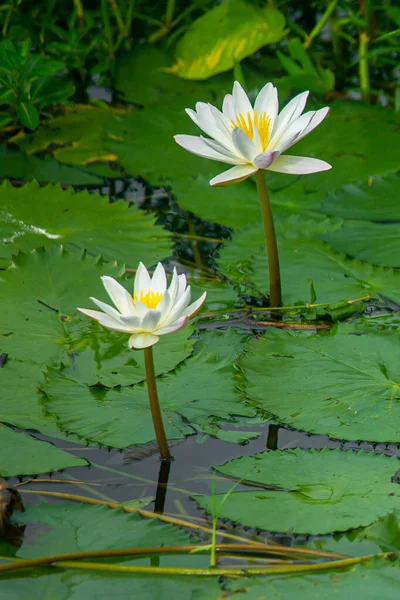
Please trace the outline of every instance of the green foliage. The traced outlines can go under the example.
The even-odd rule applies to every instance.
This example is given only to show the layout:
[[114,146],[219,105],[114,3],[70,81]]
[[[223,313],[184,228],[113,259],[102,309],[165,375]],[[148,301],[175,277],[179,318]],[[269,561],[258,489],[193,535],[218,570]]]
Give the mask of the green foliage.
[[[93,443],[98,442],[112,447],[123,448],[133,444],[144,444],[154,439],[154,431],[148,404],[147,389],[142,385],[109,389],[98,387],[88,387],[52,370],[48,372],[48,381],[41,386],[47,397],[46,406],[47,412],[56,417],[59,425],[63,431],[74,433],[88,442]],[[187,361],[175,371],[158,380],[158,393],[166,432],[168,439],[179,439],[207,426],[215,420],[236,421],[232,415],[251,416],[254,410],[240,403],[239,397],[233,386],[234,371],[231,359],[217,362],[215,355],[202,352]],[[207,371],[207,379],[203,376]]]
[[227,585],[230,590],[238,590],[233,596],[236,600],[263,600],[270,595],[277,600],[334,600],[340,597],[344,599],[351,598],[362,598],[366,600],[374,600],[383,593],[389,598],[395,598],[400,580],[399,560],[389,561],[385,559],[373,559],[364,564],[351,567],[347,569],[333,570],[316,574],[306,574],[287,576],[274,575],[267,578],[253,578],[240,579]]
[[[367,525],[394,510],[398,504],[400,489],[391,479],[397,470],[397,457],[388,458],[370,453],[324,449],[320,451],[297,449],[265,452],[251,457],[244,456],[214,468],[220,473],[237,480],[241,479],[257,486],[253,491],[234,491],[220,508],[220,517],[251,527],[272,531],[319,534],[335,531],[344,531]],[[211,513],[211,496],[193,496],[201,507]],[[224,494],[217,494],[217,500],[223,498]]]
[[[278,242],[280,257],[284,305],[291,306],[296,304],[305,305],[314,302],[310,287],[311,279],[316,296],[315,302],[333,306],[321,307],[321,312],[329,312],[339,303],[360,298],[382,294],[395,301],[400,299],[400,273],[394,270],[380,268],[348,258],[335,252],[326,244],[315,238],[325,232],[336,229],[340,223],[327,220],[293,217],[277,219]],[[266,296],[268,292],[268,282],[267,277],[268,267],[263,230],[261,224],[256,227],[247,228],[234,236],[232,242],[226,245],[219,255],[218,266],[228,279],[237,285],[239,290],[254,296]]]
[[327,92],[334,89],[335,79],[333,72],[329,70],[314,66],[299,38],[293,38],[288,44],[289,57],[278,51],[277,55],[284,69],[287,71],[288,75],[285,79],[292,89],[309,89],[314,92],[321,93]]
[[232,69],[234,65],[266,45],[278,42],[284,35],[285,18],[278,10],[267,6],[261,8],[255,7],[241,0],[229,0],[216,6],[194,22],[179,41],[175,52],[176,62],[169,71],[183,78],[192,79],[206,79],[212,75]]
[[9,477],[24,474],[36,474],[55,471],[74,466],[86,466],[88,463],[83,459],[69,454],[47,442],[40,441],[25,433],[21,432],[17,432],[0,424],[0,475],[4,477]]
[[399,364],[397,359],[398,329],[384,331],[380,328],[366,325],[348,324],[337,326],[329,333],[322,335],[295,334],[278,331],[269,331],[260,339],[249,344],[248,351],[240,362],[244,377],[244,384],[247,396],[279,421],[294,427],[314,433],[322,433],[341,439],[400,442],[400,412]]
[[74,92],[74,87],[58,75],[64,67],[63,63],[31,52],[32,41],[28,38],[18,46],[8,39],[0,41],[0,106],[7,105],[11,107],[11,113],[7,120],[2,120],[1,127],[14,123],[16,118],[20,124],[31,130],[35,130],[39,123],[39,112],[52,105],[65,103]]
[[123,201],[110,203],[108,198],[90,194],[86,191],[77,193],[71,188],[63,191],[60,186],[52,186],[40,187],[35,181],[18,189],[6,182],[0,186],[2,198],[0,209],[0,235],[3,242],[0,247],[0,266],[7,265],[12,254],[20,250],[26,252],[43,245],[47,247],[63,245],[68,249],[84,249],[94,256],[101,254],[107,260],[116,260],[127,263],[129,267],[136,268],[140,261],[150,266],[171,253],[168,233],[160,227],[154,227],[154,218]]

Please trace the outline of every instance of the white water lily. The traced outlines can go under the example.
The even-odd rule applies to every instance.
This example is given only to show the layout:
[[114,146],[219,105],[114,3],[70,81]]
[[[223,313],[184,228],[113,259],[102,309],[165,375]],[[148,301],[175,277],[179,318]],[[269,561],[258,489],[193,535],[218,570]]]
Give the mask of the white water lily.
[[116,308],[109,305],[93,297],[91,299],[102,312],[88,309],[78,308],[80,312],[96,320],[105,327],[112,330],[131,334],[129,341],[129,347],[139,349],[150,347],[158,341],[160,336],[177,331],[187,325],[190,317],[198,311],[206,299],[206,292],[196,301],[189,305],[191,297],[191,288],[187,284],[185,274],[178,275],[175,268],[169,288],[167,290],[167,280],[165,270],[160,262],[151,278],[144,264],[140,263],[135,276],[133,296],[121,285],[111,277],[105,275],[101,278],[105,288]]
[[233,93],[225,96],[223,103],[222,112],[212,105],[202,102],[196,103],[196,111],[186,109],[187,113],[195,124],[210,137],[186,135],[176,135],[175,139],[178,144],[190,152],[203,157],[233,165],[230,169],[213,178],[210,182],[211,186],[227,185],[244,180],[260,169],[292,174],[302,174],[313,173],[330,169],[331,165],[322,160],[306,157],[283,155],[285,151],[306,136],[321,123],[329,111],[328,107],[302,114],[308,97],[308,91],[300,93],[287,104],[279,114],[278,93],[272,83],[267,83],[258,94],[253,108],[242,86],[236,81],[233,87]]

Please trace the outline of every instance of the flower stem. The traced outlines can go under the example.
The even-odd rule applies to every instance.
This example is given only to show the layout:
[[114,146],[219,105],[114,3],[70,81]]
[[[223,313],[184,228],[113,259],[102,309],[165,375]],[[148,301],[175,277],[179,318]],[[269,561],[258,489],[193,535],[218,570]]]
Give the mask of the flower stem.
[[270,294],[270,301],[271,307],[282,307],[281,285],[278,250],[274,224],[269,195],[263,171],[260,168],[255,174],[258,193],[260,202],[265,234],[269,272]]
[[162,459],[170,460],[171,456],[164,428],[158,398],[154,366],[152,346],[144,348],[145,368],[149,401],[153,422],[155,432],[160,453]]

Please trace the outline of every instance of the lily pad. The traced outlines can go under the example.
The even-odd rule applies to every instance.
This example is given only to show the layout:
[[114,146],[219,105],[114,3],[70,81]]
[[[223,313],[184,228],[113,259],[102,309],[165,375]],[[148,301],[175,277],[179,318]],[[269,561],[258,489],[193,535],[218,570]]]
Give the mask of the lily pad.
[[323,200],[320,210],[326,214],[347,219],[356,219],[378,221],[399,221],[399,215],[400,175],[389,173],[387,177],[378,176],[371,176],[368,182],[355,184],[346,185],[329,195]]
[[66,452],[47,442],[40,441],[25,433],[21,432],[17,432],[0,424],[0,476],[7,477],[26,474],[36,474],[57,471],[67,467],[80,466],[87,466],[88,464],[86,460],[74,456]]
[[8,353],[12,359],[29,360],[39,363],[60,359],[63,351],[62,346],[64,342],[64,322],[69,320],[76,311],[76,306],[86,306],[89,296],[99,296],[103,291],[100,275],[107,275],[115,277],[121,276],[125,269],[114,262],[106,263],[100,258],[91,258],[85,251],[78,253],[68,253],[63,247],[52,246],[47,249],[41,248],[28,254],[20,253],[13,258],[13,266],[0,273],[0,301],[2,308],[0,319],[0,340],[2,352]]
[[[250,491],[234,491],[220,508],[220,517],[250,527],[281,532],[320,534],[364,527],[398,507],[400,498],[400,486],[391,481],[399,466],[397,458],[371,453],[324,449],[320,451],[296,449],[264,452],[252,457],[244,456],[214,468],[220,473],[236,480],[242,479],[255,484],[257,489]],[[210,513],[213,501],[210,496],[193,496],[199,505]],[[217,494],[217,505],[225,495]],[[262,491],[263,486],[280,488]]]
[[[75,433],[91,444],[96,442],[118,448],[124,448],[133,444],[144,444],[155,439],[149,407],[146,386],[139,384],[133,387],[124,387],[109,389],[98,387],[91,387],[78,383],[52,370],[48,374],[48,382],[42,386],[47,398],[46,408],[49,413],[56,417],[62,430]],[[250,416],[255,411],[241,403],[233,381],[234,372],[231,358],[218,362],[215,355],[200,353],[194,357],[187,360],[180,368],[160,379],[158,385],[158,393],[166,432],[168,439],[179,439],[217,419],[234,421],[234,415]]]
[[170,525],[158,523],[156,519],[144,520],[136,514],[126,513],[122,510],[111,509],[106,506],[90,506],[81,504],[61,503],[54,505],[46,503],[35,506],[29,505],[24,513],[18,516],[17,522],[25,524],[41,524],[37,535],[27,540],[18,553],[19,558],[33,558],[50,554],[120,548],[142,547],[186,544],[191,543],[188,534],[181,530]]
[[160,227],[155,226],[153,217],[121,200],[116,202],[110,203],[107,197],[102,197],[84,192],[75,193],[73,189],[62,190],[60,186],[49,185],[41,188],[35,181],[20,188],[15,188],[5,181],[0,187],[0,238],[3,242],[0,248],[0,263],[7,264],[12,254],[18,250],[29,251],[42,245],[63,245],[69,249],[81,248],[96,256],[100,254],[107,260],[118,260],[134,267],[141,261],[150,265],[170,254],[171,250],[168,233]]
[[[325,243],[316,239],[316,235],[321,235],[325,226],[327,231],[336,229],[335,225],[322,222],[315,229],[310,223],[298,221],[291,224],[290,219],[277,222],[284,305],[307,304],[311,302],[310,279],[316,295],[315,303],[328,304],[382,294],[395,301],[400,299],[400,272],[390,269],[375,267],[367,263],[349,259],[335,252]],[[224,275],[233,283],[238,285],[240,290],[255,296],[265,296],[268,292],[268,264],[266,255],[264,234],[261,226],[246,229],[234,236],[231,242],[224,247],[217,262],[218,266]]]
[[344,223],[341,229],[324,235],[322,239],[325,241],[337,251],[345,253],[362,261],[366,261],[376,265],[390,267],[400,267],[400,223],[377,223],[361,221],[351,221]]
[[349,323],[338,325],[325,335],[308,335],[269,330],[262,338],[249,344],[248,350],[240,362],[244,374],[246,395],[282,423],[314,433],[327,434],[335,438],[381,442],[400,442],[400,368],[398,358],[399,337],[396,331]]
[[228,0],[210,10],[191,24],[177,45],[175,54],[176,62],[169,71],[183,78],[192,79],[206,79],[213,75],[233,68],[235,64],[252,54],[265,45],[278,42],[284,36],[285,17],[277,10],[268,6],[259,9],[241,0]]
[[271,596],[275,600],[332,600],[354,598],[362,598],[366,600],[375,600],[383,595],[387,598],[396,598],[400,579],[400,564],[398,560],[391,561],[381,558],[376,558],[362,564],[345,569],[330,570],[326,572],[302,574],[287,576],[274,575],[267,578],[254,578],[239,579],[233,583],[228,583],[228,589],[238,591],[232,597],[236,600],[265,600]]
[[[131,385],[145,380],[144,355],[143,351],[135,351],[129,348],[127,335],[107,330],[96,323],[86,318],[78,318],[66,324],[66,355],[63,359],[64,366],[63,373],[69,378],[90,385],[102,384],[107,387],[113,387],[119,385]],[[157,376],[172,370],[191,354],[195,340],[187,339],[193,334],[193,327],[187,327],[171,335],[162,336],[154,349],[155,370]]]

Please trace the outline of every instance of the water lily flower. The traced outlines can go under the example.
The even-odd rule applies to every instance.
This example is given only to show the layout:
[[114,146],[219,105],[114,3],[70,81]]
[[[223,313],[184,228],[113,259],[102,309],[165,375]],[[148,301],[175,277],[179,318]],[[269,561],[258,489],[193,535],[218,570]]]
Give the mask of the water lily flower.
[[116,308],[109,305],[93,297],[91,299],[101,311],[79,308],[78,310],[89,317],[96,320],[105,327],[112,330],[131,334],[129,340],[129,347],[139,349],[147,348],[158,342],[160,336],[177,331],[187,325],[190,317],[198,311],[206,299],[206,292],[197,300],[189,305],[191,297],[191,288],[187,284],[185,274],[178,275],[175,268],[169,288],[167,290],[167,280],[165,270],[160,262],[156,267],[152,279],[144,265],[140,262],[134,281],[134,291],[132,295],[121,285],[111,277],[103,275],[102,280],[105,288]]
[[196,103],[196,110],[186,109],[187,113],[194,123],[210,137],[186,135],[176,135],[175,139],[178,144],[187,150],[199,156],[233,165],[230,169],[213,178],[209,183],[213,186],[233,184],[246,179],[260,169],[296,175],[329,170],[332,166],[325,161],[314,158],[288,155],[283,153],[315,129],[323,120],[329,111],[329,107],[303,113],[309,92],[302,92],[290,101],[279,114],[278,93],[272,83],[267,83],[258,94],[253,107],[239,82],[235,81],[232,94],[227,94],[223,101],[222,112],[209,103],[200,102]]

